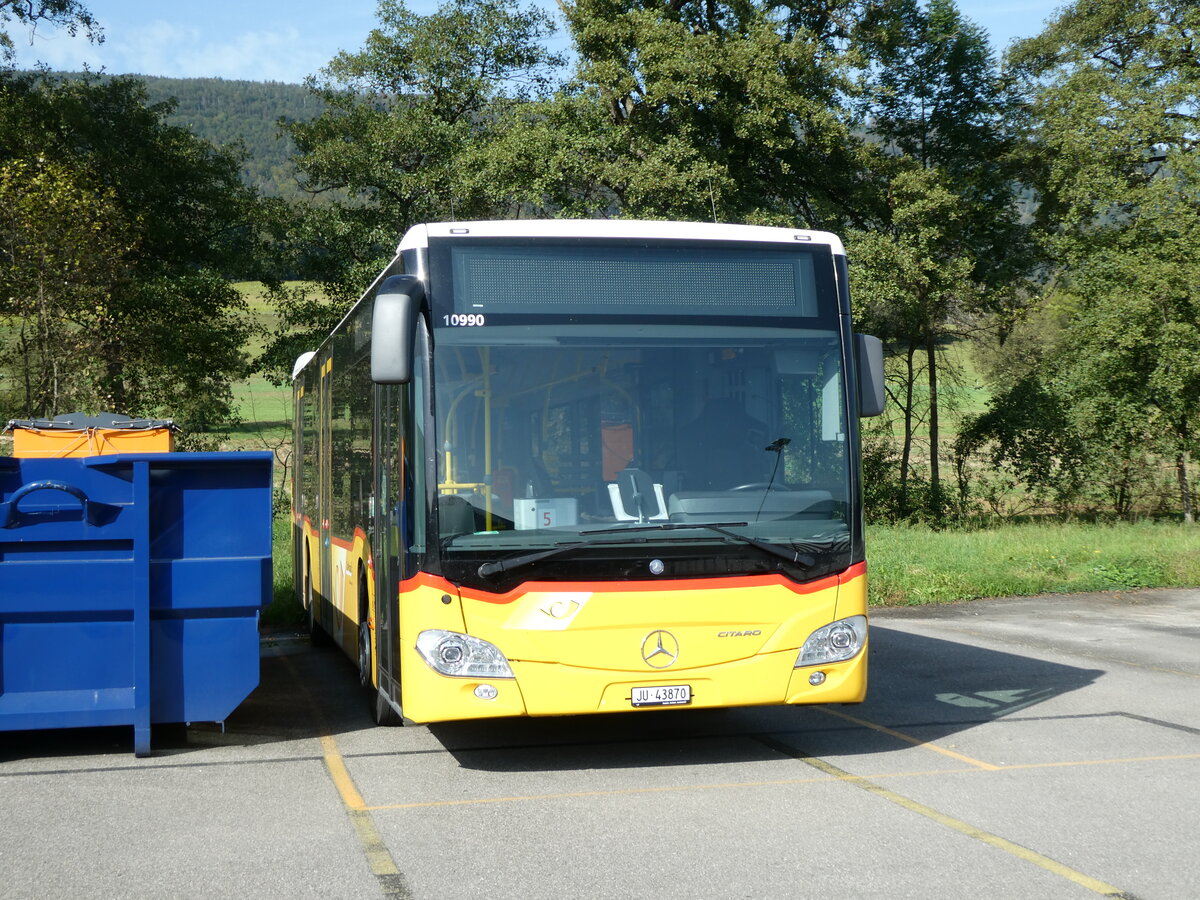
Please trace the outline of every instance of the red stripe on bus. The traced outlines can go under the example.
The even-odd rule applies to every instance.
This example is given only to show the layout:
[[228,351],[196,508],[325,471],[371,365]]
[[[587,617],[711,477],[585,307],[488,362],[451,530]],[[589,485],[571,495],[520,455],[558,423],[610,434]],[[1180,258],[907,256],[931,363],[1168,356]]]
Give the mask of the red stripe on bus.
[[781,586],[798,595],[808,594],[833,588],[866,575],[866,562],[860,562],[839,573],[812,582],[797,584],[779,574],[725,578],[670,580],[651,580],[635,582],[526,582],[504,594],[494,594],[468,589],[460,589],[440,576],[420,573],[398,585],[403,594],[418,587],[428,587],[452,594],[459,592],[467,599],[497,604],[510,604],[528,593],[585,592],[596,593],[716,590],[734,590]]
[[840,584],[845,584],[857,578],[865,576],[867,572],[867,564],[864,560],[853,565],[839,574],[838,579]]
[[351,539],[347,540],[333,536],[329,537],[332,544],[342,549],[349,551],[353,551],[355,541],[362,540],[365,545],[367,538],[365,532],[360,528],[356,528]]
[[616,583],[602,582],[528,582],[503,595],[492,595],[470,591],[463,591],[465,597],[490,603],[508,604],[529,593],[542,592],[587,591],[593,593],[696,591],[703,590],[745,590],[768,587],[782,587],[794,593],[802,595],[838,587],[840,576],[834,575],[811,582],[798,584],[780,575],[765,575],[725,578],[670,580],[652,580]]
[[409,592],[419,587],[428,587],[452,594],[457,593],[457,588],[442,577],[420,572],[412,577],[401,582],[398,588],[400,593]]

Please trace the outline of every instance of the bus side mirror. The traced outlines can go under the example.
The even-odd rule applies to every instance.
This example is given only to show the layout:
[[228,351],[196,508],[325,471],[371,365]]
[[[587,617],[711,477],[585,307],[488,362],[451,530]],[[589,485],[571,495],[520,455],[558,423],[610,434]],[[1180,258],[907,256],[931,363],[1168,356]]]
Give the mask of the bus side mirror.
[[374,300],[371,331],[371,375],[373,382],[380,384],[406,384],[412,380],[415,331],[424,292],[421,282],[413,275],[390,276],[381,285]]
[[884,378],[884,366],[882,342],[876,337],[863,334],[855,334],[855,359],[857,371],[857,378],[859,413],[860,417],[872,417],[883,413],[886,397]]

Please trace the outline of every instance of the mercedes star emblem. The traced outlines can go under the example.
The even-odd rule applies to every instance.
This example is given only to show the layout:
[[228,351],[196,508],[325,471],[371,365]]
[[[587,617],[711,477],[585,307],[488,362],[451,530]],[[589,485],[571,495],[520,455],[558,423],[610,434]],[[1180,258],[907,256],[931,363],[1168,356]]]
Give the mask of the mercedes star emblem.
[[642,658],[649,666],[660,669],[669,667],[676,661],[679,655],[679,644],[676,638],[670,632],[662,630],[652,632],[645,637],[641,646]]

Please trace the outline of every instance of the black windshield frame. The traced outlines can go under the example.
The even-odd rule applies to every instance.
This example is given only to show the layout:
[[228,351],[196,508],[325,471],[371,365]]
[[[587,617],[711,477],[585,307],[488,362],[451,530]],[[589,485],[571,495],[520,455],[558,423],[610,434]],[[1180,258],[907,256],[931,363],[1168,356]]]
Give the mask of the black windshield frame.
[[[516,551],[511,549],[485,553],[444,540],[431,546],[430,566],[456,583],[491,591],[507,591],[524,580],[573,581],[600,581],[652,577],[654,560],[666,560],[667,577],[729,577],[778,573],[800,583],[840,571],[862,559],[861,517],[856,508],[862,491],[857,461],[850,465],[850,490],[845,512],[847,531],[805,544],[805,553],[812,557],[812,565],[794,565],[717,535],[631,534],[629,542],[613,542],[578,549],[524,571],[480,579],[479,565]],[[844,258],[827,245],[724,241],[679,241],[577,238],[489,238],[457,236],[431,240],[426,262],[434,346],[450,326],[445,317],[456,313],[451,248],[461,245],[492,246],[515,245],[550,250],[554,247],[591,247],[660,248],[666,244],[695,251],[748,249],[790,255],[809,254],[814,260],[816,316],[756,317],[752,324],[786,329],[823,328],[839,334],[845,371],[851,370],[848,294],[844,282]],[[488,325],[636,323],[705,325],[718,327],[747,325],[747,318],[739,314],[636,314],[626,310],[547,312],[531,310],[528,314],[505,311],[488,315]],[[847,451],[857,460],[858,440],[857,416],[847,416]],[[844,397],[850,412],[856,402],[855,384],[848,377]],[[731,283],[727,296],[731,309],[738,306],[738,286]]]

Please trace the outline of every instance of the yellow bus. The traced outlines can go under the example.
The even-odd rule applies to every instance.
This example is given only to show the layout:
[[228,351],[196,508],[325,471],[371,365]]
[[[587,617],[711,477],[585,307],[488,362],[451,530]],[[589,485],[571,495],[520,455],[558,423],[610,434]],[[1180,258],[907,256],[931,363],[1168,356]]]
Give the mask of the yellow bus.
[[515,221],[421,224],[406,232],[394,258],[320,348],[299,357],[295,369],[294,559],[297,585],[315,641],[331,641],[356,660],[379,724],[697,707],[859,702],[866,691],[867,606],[857,419],[884,407],[880,341],[851,331],[845,251],[832,233],[673,221]]

